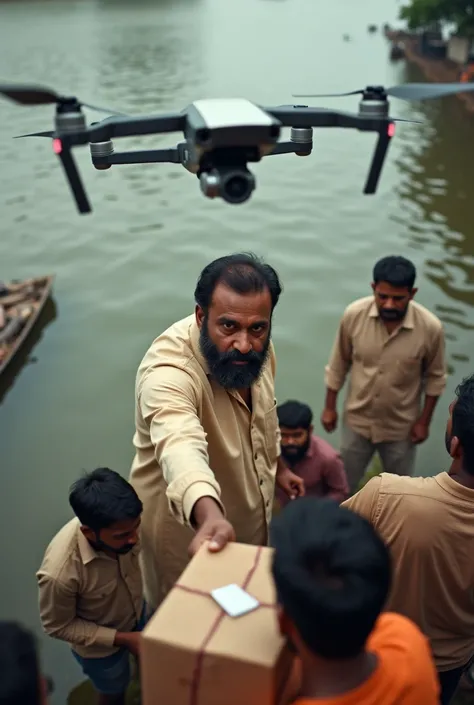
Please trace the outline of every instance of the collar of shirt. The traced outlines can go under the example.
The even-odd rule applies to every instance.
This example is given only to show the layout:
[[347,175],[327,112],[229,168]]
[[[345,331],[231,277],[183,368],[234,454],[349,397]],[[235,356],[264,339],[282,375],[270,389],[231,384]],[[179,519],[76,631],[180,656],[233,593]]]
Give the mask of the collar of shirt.
[[[414,328],[414,316],[413,309],[409,301],[407,312],[401,324],[400,328],[410,329],[410,330]],[[374,300],[370,306],[369,313],[369,317],[376,318],[380,319],[379,313],[376,304]]]
[[206,360],[201,351],[200,346],[200,330],[195,319],[194,319],[190,325],[189,334],[191,348],[194,356],[199,365],[201,366],[205,374],[209,377],[210,373],[208,365]]
[[[96,551],[81,531],[80,524],[78,524],[77,532],[78,540],[78,549],[83,564],[86,565],[93,560],[98,558],[102,559],[115,560],[101,551]],[[140,550],[140,543],[138,542],[136,546],[127,554],[123,554],[126,556],[131,554],[134,555],[138,554]],[[118,554],[119,559],[125,557]]]
[[448,472],[444,472],[435,476],[435,480],[441,488],[450,494],[460,499],[474,501],[474,489],[469,488],[461,484],[451,477]]

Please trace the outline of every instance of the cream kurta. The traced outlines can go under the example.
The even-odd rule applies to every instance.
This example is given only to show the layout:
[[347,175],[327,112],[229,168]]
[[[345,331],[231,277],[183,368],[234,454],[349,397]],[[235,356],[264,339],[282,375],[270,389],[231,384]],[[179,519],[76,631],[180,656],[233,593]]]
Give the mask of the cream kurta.
[[273,346],[260,378],[252,388],[252,414],[237,392],[225,390],[210,377],[208,367],[199,349],[199,330],[193,315],[174,324],[154,341],[140,364],[136,381],[135,435],[133,440],[136,452],[132,467],[130,480],[144,504],[142,523],[142,562],[146,597],[152,607],[157,607],[184,569],[189,559],[187,549],[194,535],[189,523],[193,506],[198,499],[207,496],[215,498],[223,507],[227,517],[234,527],[238,541],[251,544],[266,544],[268,540],[268,526],[271,520],[276,468],[279,451],[279,434],[274,391],[275,361]]
[[327,387],[338,392],[343,387],[346,377],[350,372],[350,379],[345,407],[344,420],[352,430],[375,443],[404,440],[408,437],[411,427],[421,413],[422,393],[435,397],[440,397],[446,387],[445,337],[441,321],[423,306],[414,301],[410,301],[406,316],[399,326],[390,335],[379,316],[373,295],[354,302],[347,307],[341,320],[326,371],[325,382]]

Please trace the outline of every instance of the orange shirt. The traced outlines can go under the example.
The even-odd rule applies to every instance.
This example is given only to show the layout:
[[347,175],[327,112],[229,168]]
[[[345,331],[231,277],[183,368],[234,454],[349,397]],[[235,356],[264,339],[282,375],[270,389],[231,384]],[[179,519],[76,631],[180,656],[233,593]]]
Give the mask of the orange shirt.
[[368,641],[367,648],[378,656],[378,665],[372,675],[359,687],[342,695],[328,698],[300,698],[295,701],[293,705],[439,705],[439,684],[428,641],[411,620],[394,613],[384,613],[380,617]]

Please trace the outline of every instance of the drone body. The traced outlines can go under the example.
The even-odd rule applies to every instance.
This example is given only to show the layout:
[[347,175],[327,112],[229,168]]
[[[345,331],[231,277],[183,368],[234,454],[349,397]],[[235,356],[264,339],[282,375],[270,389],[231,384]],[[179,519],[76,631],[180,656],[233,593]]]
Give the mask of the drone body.
[[[244,203],[251,195],[257,184],[246,164],[260,161],[265,155],[294,153],[299,156],[308,156],[313,150],[313,128],[350,128],[379,134],[364,189],[365,194],[375,194],[390,141],[395,131],[395,120],[389,117],[388,95],[408,100],[417,100],[440,97],[474,89],[474,84],[408,84],[386,90],[382,87],[371,87],[344,95],[362,94],[358,114],[298,105],[263,107],[239,98],[197,100],[180,113],[135,117],[116,113],[100,122],[87,125],[82,107],[103,110],[80,102],[75,98],[59,96],[49,89],[34,86],[0,85],[0,94],[24,105],[56,104],[55,131],[21,136],[43,136],[53,138],[53,150],[60,160],[80,214],[89,213],[91,208],[72,154],[73,147],[89,144],[93,166],[100,171],[115,165],[164,162],[180,164],[199,178],[202,193],[209,198],[220,197],[228,203]],[[115,152],[113,138],[181,132],[186,140],[169,149]],[[283,127],[291,127],[290,142],[278,142]]]

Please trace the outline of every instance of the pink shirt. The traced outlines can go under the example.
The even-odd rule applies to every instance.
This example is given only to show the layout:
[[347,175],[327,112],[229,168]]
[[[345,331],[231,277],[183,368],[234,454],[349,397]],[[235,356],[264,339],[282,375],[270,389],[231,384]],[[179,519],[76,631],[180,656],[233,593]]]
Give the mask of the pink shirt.
[[[321,438],[312,435],[309,448],[305,456],[291,467],[292,471],[303,479],[307,496],[329,497],[341,502],[349,496],[349,489],[346,475],[340,455],[330,444]],[[290,501],[288,496],[281,489],[276,487],[276,496],[282,508]]]

